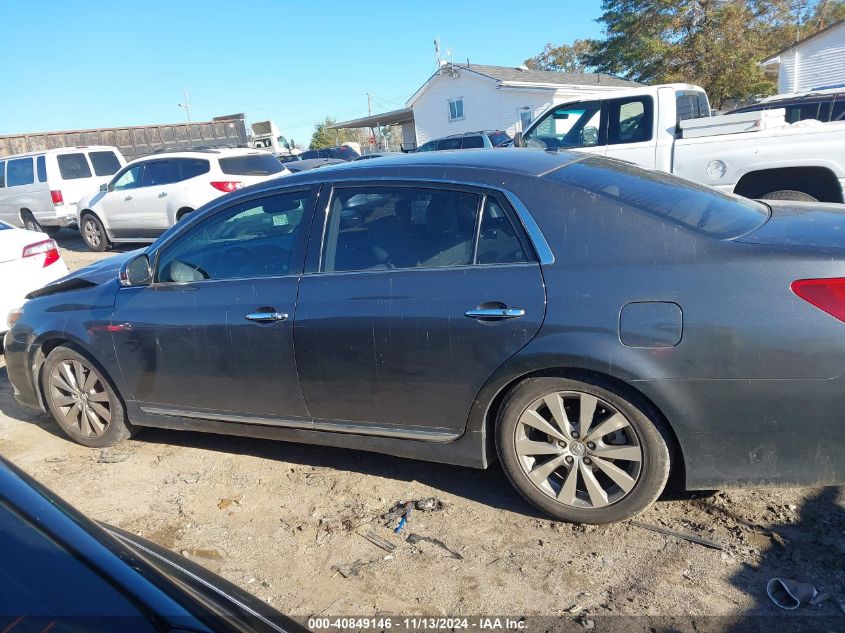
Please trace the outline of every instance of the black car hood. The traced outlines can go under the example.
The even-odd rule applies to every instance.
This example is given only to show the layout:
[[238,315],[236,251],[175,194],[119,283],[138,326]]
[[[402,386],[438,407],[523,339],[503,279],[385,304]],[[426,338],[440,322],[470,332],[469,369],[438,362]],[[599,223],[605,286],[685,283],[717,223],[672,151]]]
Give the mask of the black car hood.
[[124,262],[145,249],[137,249],[125,253],[121,253],[96,262],[90,265],[69,274],[62,278],[28,294],[28,299],[54,294],[70,290],[103,284],[116,278],[120,267]]
[[735,241],[756,244],[845,249],[845,206],[837,204],[829,204],[814,202],[788,202],[766,201],[772,211],[770,219],[754,231],[739,238]]

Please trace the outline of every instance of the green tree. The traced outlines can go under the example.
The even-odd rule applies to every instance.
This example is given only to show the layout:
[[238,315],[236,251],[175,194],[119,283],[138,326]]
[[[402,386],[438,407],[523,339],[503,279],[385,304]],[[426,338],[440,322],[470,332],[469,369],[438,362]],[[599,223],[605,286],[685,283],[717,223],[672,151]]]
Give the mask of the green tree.
[[[328,128],[336,122],[331,118],[327,116],[324,121],[315,124],[315,128],[310,141],[309,149],[318,149],[335,146],[339,143],[337,141],[338,135],[335,130]],[[344,130],[338,130],[337,133],[344,132]]]
[[577,40],[570,45],[566,44],[558,46],[548,43],[540,54],[525,60],[525,65],[531,69],[573,73],[588,72],[588,67],[583,61],[586,55],[591,52],[591,43],[586,40]]
[[688,82],[698,84],[706,89],[714,106],[723,107],[728,99],[771,93],[776,90],[775,78],[765,75],[759,65],[762,60],[799,39],[807,36],[845,17],[845,0],[603,0],[602,14],[598,20],[605,28],[605,38],[598,40],[577,40],[570,45],[557,46],[549,45],[539,54],[526,62],[531,67],[555,70],[583,71],[587,69],[621,76],[645,83]]

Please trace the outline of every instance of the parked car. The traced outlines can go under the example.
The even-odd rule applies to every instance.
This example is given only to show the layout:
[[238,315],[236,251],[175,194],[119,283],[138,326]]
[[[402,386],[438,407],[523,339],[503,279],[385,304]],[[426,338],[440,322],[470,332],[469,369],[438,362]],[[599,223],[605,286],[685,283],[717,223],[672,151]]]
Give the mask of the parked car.
[[299,152],[295,154],[277,154],[276,156],[278,160],[282,163],[287,165],[289,163],[303,160]]
[[399,156],[404,154],[400,152],[395,152],[384,151],[380,152],[374,152],[362,155],[352,160],[359,161],[367,160],[389,156]]
[[17,227],[25,227],[32,231],[44,231],[53,233],[62,227],[76,225],[77,219],[77,204],[81,197],[96,190],[126,164],[118,148],[106,146],[80,146],[46,150],[25,154],[0,157],[0,219]]
[[93,251],[105,251],[117,242],[150,242],[188,214],[214,199],[244,186],[291,173],[271,153],[253,149],[219,149],[165,152],[134,161],[128,164],[97,192],[81,199],[78,206],[79,230],[87,246]]
[[727,114],[769,110],[782,108],[786,109],[785,118],[787,123],[793,123],[803,120],[814,119],[823,122],[845,121],[845,85],[837,88],[814,90],[802,93],[775,95],[764,99],[756,103],[736,108]]
[[513,140],[505,131],[482,131],[451,135],[443,138],[426,142],[415,151],[419,152],[436,151],[462,149],[473,149],[497,147],[504,147],[509,145]]
[[354,148],[344,145],[339,146],[303,151],[299,155],[302,160],[319,159],[338,159],[344,161],[352,161],[360,155]]
[[88,447],[112,446],[146,425],[339,446],[483,468],[498,457],[513,484],[529,501],[556,518],[595,523],[624,520],[652,504],[672,473],[691,490],[736,485],[845,483],[845,436],[841,431],[845,392],[845,215],[838,205],[756,202],[626,163],[570,152],[478,150],[405,156],[334,167],[261,183],[217,201],[173,228],[142,252],[123,254],[35,293],[5,338],[7,371],[19,402],[49,412],[68,437]]
[[810,126],[788,125],[784,119],[775,116],[752,118],[751,113],[711,116],[708,98],[703,88],[689,84],[664,84],[603,93],[549,106],[515,141],[516,146],[549,149],[571,149],[620,159],[648,168],[670,173],[729,192],[755,199],[778,199],[842,203],[845,180],[845,122]]
[[323,167],[345,163],[350,161],[333,158],[311,158],[307,159],[302,159],[284,164],[291,173],[297,173]]
[[14,227],[7,223],[0,221],[0,335],[7,330],[7,316],[12,310],[21,306],[27,294],[67,274],[68,269],[61,257],[56,242],[52,239],[47,239],[43,233]]
[[0,594],[0,623],[6,631],[67,631],[108,632],[119,630],[129,633],[163,631],[280,633],[285,632],[305,633],[306,629],[253,596],[191,561],[130,532],[92,521],[0,456],[0,548],[3,552],[0,565],[3,590]]

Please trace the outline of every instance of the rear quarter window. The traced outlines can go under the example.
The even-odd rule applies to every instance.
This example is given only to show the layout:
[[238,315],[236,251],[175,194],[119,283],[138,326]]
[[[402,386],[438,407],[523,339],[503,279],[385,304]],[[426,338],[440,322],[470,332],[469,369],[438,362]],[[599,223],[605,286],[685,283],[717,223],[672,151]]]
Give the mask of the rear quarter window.
[[70,154],[63,154],[57,155],[57,160],[60,172],[61,178],[65,180],[70,180],[84,178],[90,178],[92,175],[87,159],[83,153],[72,153]]
[[463,138],[462,147],[463,149],[484,148],[484,142],[480,135],[478,136],[468,136]]
[[280,161],[270,154],[255,154],[251,155],[238,156],[219,159],[220,167],[223,173],[229,175],[238,175],[265,176],[278,173],[284,171],[284,168]]
[[718,239],[728,239],[741,236],[756,229],[769,219],[769,208],[761,203],[724,193],[665,173],[648,171],[626,163],[596,158],[590,158],[558,170],[549,175],[550,179],[624,204],[667,221]]
[[98,176],[109,176],[115,174],[121,167],[120,163],[116,155],[111,151],[95,151],[89,153],[89,158],[94,169],[94,173]]
[[0,188],[5,188],[5,161],[0,161]]
[[16,186],[20,186],[34,183],[34,173],[33,158],[26,158],[9,160],[7,168],[6,183],[8,187]]

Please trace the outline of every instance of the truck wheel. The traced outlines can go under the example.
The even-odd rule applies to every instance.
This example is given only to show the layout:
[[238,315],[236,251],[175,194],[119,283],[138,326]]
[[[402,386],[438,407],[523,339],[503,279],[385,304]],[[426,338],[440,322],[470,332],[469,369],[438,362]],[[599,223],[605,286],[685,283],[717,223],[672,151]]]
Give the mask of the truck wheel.
[[40,224],[34,217],[31,213],[27,212],[22,215],[23,224],[25,229],[36,232],[45,232]]
[[594,384],[568,379],[544,377],[529,379],[517,386],[502,404],[496,427],[496,441],[498,454],[507,476],[519,492],[535,506],[557,518],[578,523],[606,523],[620,521],[640,513],[656,500],[666,485],[670,469],[669,436],[661,420],[635,393],[624,392],[609,384]]
[[92,250],[96,252],[103,252],[109,249],[111,245],[101,221],[94,215],[89,213],[81,217],[80,232],[86,245]]
[[761,199],[776,200],[800,201],[817,202],[818,199],[807,193],[795,190],[776,190],[778,191],[773,191],[761,196]]

